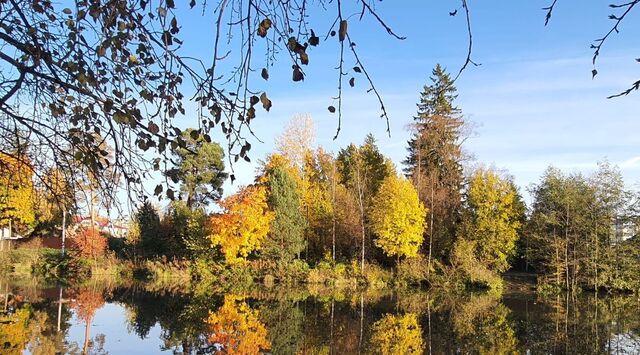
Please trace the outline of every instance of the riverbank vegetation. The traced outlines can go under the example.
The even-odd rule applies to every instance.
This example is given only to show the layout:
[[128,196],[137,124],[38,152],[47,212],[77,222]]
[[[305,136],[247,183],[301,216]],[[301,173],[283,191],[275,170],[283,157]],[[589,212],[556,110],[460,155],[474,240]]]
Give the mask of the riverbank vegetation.
[[[455,104],[457,93],[452,80],[442,67],[437,66],[420,96],[406,158],[401,169],[382,153],[373,135],[367,135],[361,144],[352,143],[334,153],[314,144],[313,121],[307,116],[296,116],[276,140],[276,150],[261,160],[253,183],[225,196],[221,187],[227,178],[222,147],[196,130],[185,130],[180,137],[186,143],[173,149],[172,167],[165,172],[166,178],[181,186],[166,207],[160,209],[148,198],[131,215],[126,233],[106,233],[97,211],[114,207],[115,201],[100,198],[92,171],[79,172],[77,181],[67,181],[56,169],[49,172],[42,185],[25,162],[29,160],[29,144],[22,140],[13,154],[21,159],[1,154],[0,224],[14,233],[31,236],[31,241],[1,255],[7,272],[18,274],[33,273],[60,280],[94,277],[166,280],[179,280],[184,283],[214,281],[228,284],[275,283],[384,288],[389,287],[424,287],[452,289],[488,289],[499,291],[503,286],[501,275],[512,270],[537,274],[539,288],[547,292],[592,290],[616,292],[640,292],[640,240],[637,235],[640,212],[639,194],[626,188],[618,169],[605,161],[590,176],[549,167],[538,182],[528,188],[532,202],[526,206],[522,191],[506,171],[472,162],[462,144],[470,132],[462,112]],[[89,224],[66,220],[67,253],[42,247],[38,240],[61,234],[63,210],[81,213],[83,205],[90,215]],[[110,165],[109,146],[103,146],[103,164]],[[388,322],[402,324],[412,319],[392,319]],[[164,187],[158,185],[153,192],[161,196]]]

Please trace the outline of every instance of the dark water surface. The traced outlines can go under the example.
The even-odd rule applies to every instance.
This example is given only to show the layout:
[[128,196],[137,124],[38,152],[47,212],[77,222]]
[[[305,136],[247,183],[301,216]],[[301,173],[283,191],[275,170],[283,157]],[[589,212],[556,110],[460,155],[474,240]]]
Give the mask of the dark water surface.
[[268,353],[277,354],[399,354],[414,353],[437,354],[640,354],[640,300],[633,296],[598,296],[588,294],[572,297],[563,296],[542,298],[533,293],[477,294],[452,295],[443,292],[366,290],[361,292],[314,287],[295,289],[257,287],[249,290],[230,292],[212,292],[210,286],[197,285],[191,290],[135,285],[121,286],[89,284],[78,287],[44,287],[35,281],[18,283],[4,281],[0,286],[0,354],[82,354],[144,354],[167,353],[184,354],[217,353],[240,354]]

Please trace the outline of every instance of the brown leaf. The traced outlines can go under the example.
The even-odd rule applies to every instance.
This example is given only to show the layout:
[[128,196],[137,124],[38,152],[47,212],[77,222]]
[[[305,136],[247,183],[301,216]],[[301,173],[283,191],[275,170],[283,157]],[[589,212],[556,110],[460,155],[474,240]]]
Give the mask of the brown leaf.
[[295,66],[293,72],[293,74],[292,78],[294,82],[298,82],[299,81],[304,80],[304,76],[302,72],[299,67]]
[[287,42],[287,44],[288,48],[292,51],[295,51],[296,47],[297,47],[298,43],[295,37],[290,37]]
[[264,80],[268,80],[269,78],[269,74],[267,68],[263,68],[261,72],[261,75]]
[[268,31],[272,25],[272,21],[270,19],[266,18],[261,21],[257,31],[258,36],[262,37],[262,38],[266,37]]
[[328,110],[330,113],[335,113],[336,110],[334,106],[330,106],[329,105]]
[[267,111],[269,111],[272,106],[272,104],[271,100],[267,97],[266,92],[263,92],[260,97],[260,101],[262,102],[263,108]]
[[300,55],[301,64],[306,65],[310,62],[309,61],[308,56],[306,52],[301,52]]
[[355,78],[352,77],[349,81],[349,85],[352,87],[356,86],[355,85]]
[[149,122],[148,126],[148,130],[153,134],[158,134],[159,132],[159,126],[153,122]]
[[316,36],[313,30],[311,30],[311,36],[308,41],[311,46],[317,46],[319,43],[319,37]]
[[347,29],[348,25],[347,20],[343,20],[340,22],[339,35],[339,41],[343,42],[346,37],[347,33]]
[[170,46],[173,44],[172,37],[171,33],[168,31],[164,31],[162,36],[162,40],[163,42],[166,46]]

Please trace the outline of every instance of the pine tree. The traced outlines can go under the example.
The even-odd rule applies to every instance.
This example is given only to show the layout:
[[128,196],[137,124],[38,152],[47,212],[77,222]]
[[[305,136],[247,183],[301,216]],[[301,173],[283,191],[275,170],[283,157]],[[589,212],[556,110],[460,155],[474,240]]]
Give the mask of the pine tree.
[[459,217],[461,198],[460,192],[463,182],[463,171],[461,163],[464,154],[461,148],[464,122],[460,110],[453,104],[458,94],[451,78],[439,64],[432,72],[431,85],[425,86],[421,95],[417,114],[414,118],[414,134],[408,142],[408,155],[404,162],[406,176],[412,180],[421,200],[430,211],[426,230],[429,237],[426,247],[431,264],[432,255],[443,258],[448,256],[454,241],[456,221]]

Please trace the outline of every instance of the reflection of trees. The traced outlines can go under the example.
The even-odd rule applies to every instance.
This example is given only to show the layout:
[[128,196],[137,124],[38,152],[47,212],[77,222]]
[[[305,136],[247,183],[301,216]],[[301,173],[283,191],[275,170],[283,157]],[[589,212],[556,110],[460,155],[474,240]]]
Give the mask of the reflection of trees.
[[[35,311],[30,321],[29,330],[29,341],[28,350],[33,355],[46,355],[60,353],[64,347],[65,337],[65,333],[58,331],[54,326],[56,325],[55,318],[51,318],[46,311]],[[66,317],[70,317],[70,315],[67,311]]]
[[304,315],[300,307],[301,303],[293,301],[281,300],[283,301],[266,302],[260,306],[260,318],[263,323],[268,326],[268,338],[271,345],[271,350],[273,354],[284,354],[291,353],[295,349],[300,349],[304,340]]
[[519,312],[514,312],[518,318],[516,332],[521,342],[521,348],[532,353],[572,353],[581,354],[636,353],[640,347],[640,316],[638,299],[633,296],[619,296],[597,297],[591,293],[583,296],[569,297],[561,296],[545,299],[521,301],[523,300],[506,299],[505,303]]
[[104,348],[106,337],[104,334],[98,334],[92,339],[85,341],[85,345],[83,345],[83,348],[80,348],[78,344],[74,342],[69,344],[67,351],[69,355],[106,355],[109,353]]
[[[142,337],[147,337],[152,327],[160,325],[163,349],[186,354],[217,352],[224,343],[228,353],[250,353],[268,349],[275,354],[355,354],[360,353],[409,352],[402,347],[414,343],[410,348],[430,354],[503,354],[508,353],[567,354],[633,353],[640,348],[640,306],[637,297],[596,297],[592,294],[536,300],[534,295],[507,294],[499,298],[485,294],[475,295],[395,290],[391,293],[377,292],[364,293],[323,290],[317,290],[317,297],[308,297],[309,292],[255,288],[244,297],[185,291],[181,293],[161,293],[123,287],[114,290],[107,300],[125,306],[129,316],[130,330]],[[0,354],[19,354],[26,349],[37,355],[60,353],[81,354],[84,342],[64,344],[71,314],[67,306],[63,305],[61,332],[56,331],[58,305],[55,299],[10,296],[6,312],[0,314]],[[77,291],[73,308],[79,319],[90,322],[104,300],[96,287]],[[105,336],[95,336],[87,341],[87,351],[100,354]]]
[[422,331],[415,314],[409,313],[404,315],[398,315],[388,314],[373,324],[371,329],[372,335],[370,341],[371,349],[377,353],[386,354],[417,354],[422,353],[423,346]]
[[220,296],[212,295],[197,295],[189,293],[168,293],[152,292],[131,288],[114,289],[113,300],[125,305],[129,319],[129,329],[142,338],[146,338],[151,328],[158,323],[162,329],[161,336],[164,342],[164,349],[173,349],[178,353],[180,348],[185,355],[207,347],[207,327],[205,321],[211,311],[219,307],[222,301]]
[[207,322],[210,331],[209,342],[226,354],[257,354],[269,349],[271,345],[267,338],[267,330],[263,323],[258,318],[259,312],[250,308],[243,298],[231,295],[226,295],[223,306],[215,312],[210,313]]
[[6,298],[8,306],[5,312],[0,313],[0,354],[22,354],[26,348],[32,355],[40,355],[60,353],[66,353],[64,340],[70,316],[68,311],[61,314],[63,318],[61,331],[57,331],[56,326],[57,307],[54,302],[45,299],[33,304],[24,303],[24,298],[16,294]]
[[103,306],[105,302],[102,291],[96,288],[90,287],[91,288],[80,289],[77,294],[76,301],[73,306],[76,311],[77,317],[85,322],[85,331],[83,349],[83,353],[88,353],[91,341],[90,332],[91,324],[96,311]]
[[487,294],[470,297],[467,301],[456,306],[452,311],[452,325],[458,342],[464,353],[491,354],[510,354],[517,353],[517,347],[518,343],[511,322],[508,318],[510,313],[509,309],[492,296]]
[[31,311],[28,307],[17,310],[13,313],[0,316],[0,349],[2,354],[21,354],[23,349],[25,348],[28,340],[28,331],[27,333],[28,322],[31,315]]

